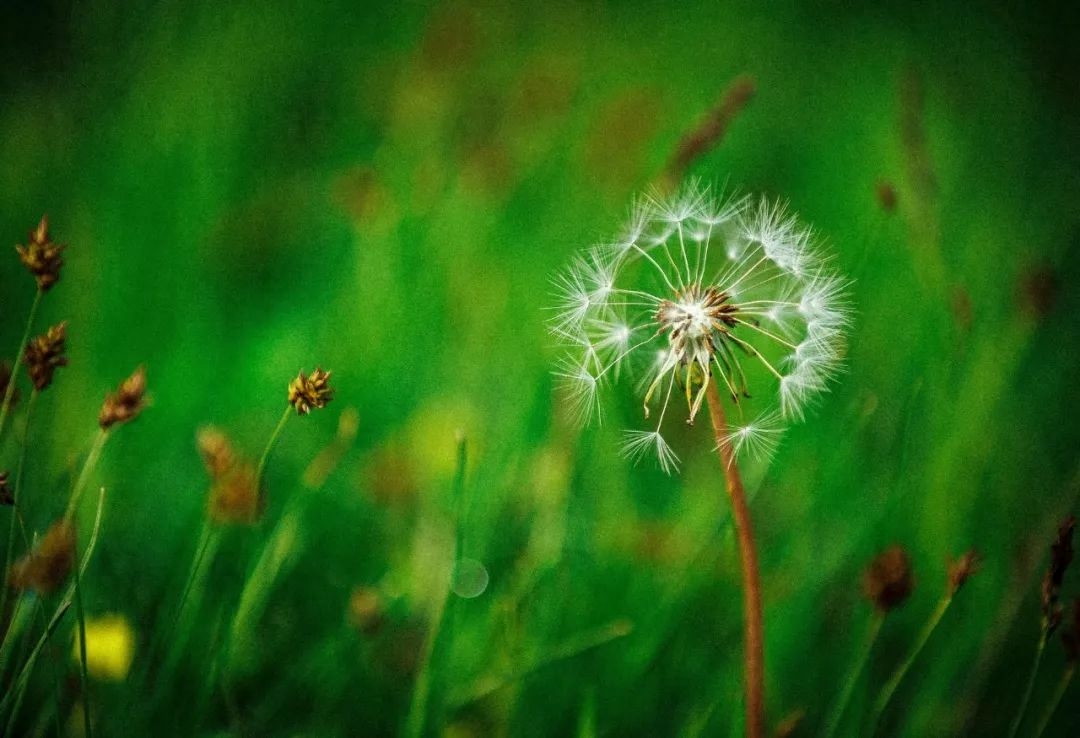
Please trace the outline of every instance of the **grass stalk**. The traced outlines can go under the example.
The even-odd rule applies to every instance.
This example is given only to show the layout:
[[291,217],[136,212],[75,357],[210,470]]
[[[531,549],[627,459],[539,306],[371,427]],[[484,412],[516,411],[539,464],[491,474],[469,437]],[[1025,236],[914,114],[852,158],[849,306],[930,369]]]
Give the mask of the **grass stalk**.
[[265,472],[269,457],[279,438],[281,433],[289,419],[293,414],[291,405],[287,405],[281,417],[271,435],[263,451],[258,464],[255,477],[257,488],[261,495],[263,477]]
[[727,427],[722,403],[714,381],[707,385],[707,402],[721,464],[725,478],[727,492],[731,502],[739,546],[743,588],[744,622],[744,675],[746,694],[746,720],[745,733],[748,738],[763,738],[765,731],[763,615],[759,571],[750,515],[745,492],[731,446],[723,442]]
[[81,471],[73,487],[65,513],[64,518],[68,520],[73,518],[90,474],[96,466],[109,435],[109,430],[100,428],[89,451]]
[[431,685],[433,656],[443,623],[452,584],[453,570],[460,552],[461,536],[461,526],[460,513],[463,507],[464,485],[467,451],[465,437],[458,438],[456,470],[453,485],[453,502],[456,513],[454,521],[454,542],[450,557],[451,569],[448,573],[447,580],[441,588],[431,616],[431,624],[425,639],[406,723],[405,734],[408,738],[420,738],[424,731],[427,717]]
[[[75,585],[73,582],[64,594],[47,626],[24,663],[18,675],[0,703],[0,716],[11,707],[6,732],[2,735],[12,735],[18,711],[38,658],[52,636],[59,627],[66,612],[71,608],[75,594]],[[96,546],[99,537],[104,505],[105,491],[103,487],[100,491],[94,525],[91,535],[81,561],[76,563],[79,578],[84,575]]]
[[[21,497],[20,492],[25,463],[32,413],[39,393],[35,388],[32,392],[28,401],[23,434],[12,492],[14,503],[11,508],[8,537],[4,562],[3,573],[7,572],[11,566],[14,554],[14,545],[17,521],[21,515]],[[0,619],[6,611],[10,588],[5,586],[0,589]],[[23,533],[24,541],[28,548],[30,544],[24,528]]]
[[26,346],[29,340],[35,318],[44,292],[39,288],[36,292],[29,314],[23,335],[20,341],[12,367],[10,379],[5,390],[0,410],[0,439],[2,437],[14,394],[19,367],[22,361]]
[[1034,734],[1034,738],[1041,738],[1049,725],[1061,702],[1071,682],[1076,670],[1077,662],[1070,662],[1066,667],[1055,689],[1051,699],[1042,717]]
[[1008,738],[1015,738],[1022,723],[1028,707],[1045,648],[1049,639],[1049,632],[1044,628],[1037,645],[1033,662],[1016,715],[1010,725]]
[[875,734],[883,715],[900,684],[916,660],[933,633],[951,604],[953,597],[952,592],[947,592],[939,601],[935,609],[919,634],[905,658],[892,674],[879,693],[875,701],[870,724],[870,735]]
[[87,655],[85,617],[82,597],[80,567],[74,566],[74,599],[78,632],[81,690],[83,706],[82,712],[84,727],[84,735],[88,738],[93,738],[90,709],[89,680],[87,666]]
[[851,668],[846,678],[842,689],[830,715],[823,736],[827,738],[831,738],[836,732],[840,725],[844,713],[867,662],[878,637],[886,617],[886,612],[881,610],[875,610],[869,629],[862,648]]

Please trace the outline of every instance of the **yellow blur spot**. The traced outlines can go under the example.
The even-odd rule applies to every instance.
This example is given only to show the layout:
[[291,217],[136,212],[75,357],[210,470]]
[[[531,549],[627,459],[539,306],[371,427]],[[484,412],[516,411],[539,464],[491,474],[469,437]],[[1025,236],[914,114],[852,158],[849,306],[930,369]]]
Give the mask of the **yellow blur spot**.
[[[100,617],[87,619],[85,623],[87,672],[92,676],[102,680],[122,681],[128,673],[134,654],[135,633],[125,617],[118,615],[105,615]],[[80,660],[79,632],[77,628],[73,654],[76,661]]]

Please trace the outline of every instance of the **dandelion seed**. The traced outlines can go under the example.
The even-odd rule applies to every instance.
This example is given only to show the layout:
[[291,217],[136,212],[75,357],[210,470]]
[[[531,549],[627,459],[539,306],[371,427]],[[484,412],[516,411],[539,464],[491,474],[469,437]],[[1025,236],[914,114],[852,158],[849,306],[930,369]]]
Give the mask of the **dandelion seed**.
[[[594,247],[575,259],[555,281],[559,291],[551,331],[569,352],[556,371],[569,396],[572,413],[584,420],[598,414],[598,387],[617,381],[623,365],[642,368],[635,379],[643,398],[643,415],[657,424],[633,436],[628,445],[636,458],[652,447],[657,458],[671,450],[658,442],[673,397],[686,400],[686,423],[693,425],[711,381],[743,413],[744,405],[776,403],[779,414],[767,405],[750,414],[759,420],[730,429],[730,442],[744,454],[766,456],[774,450],[781,420],[801,420],[812,401],[826,391],[842,365],[845,332],[850,319],[846,281],[833,271],[811,232],[783,204],[718,195],[693,182],[672,197],[646,196],[633,205],[629,222],[610,247]],[[661,465],[671,468],[670,456]]]
[[769,412],[749,423],[731,426],[723,438],[721,443],[731,448],[735,459],[750,458],[769,460],[775,454],[784,431],[783,418],[777,412]]
[[658,431],[627,430],[624,435],[623,453],[626,458],[637,461],[646,456],[650,456],[655,454],[663,471],[669,474],[673,471],[677,471],[680,460]]

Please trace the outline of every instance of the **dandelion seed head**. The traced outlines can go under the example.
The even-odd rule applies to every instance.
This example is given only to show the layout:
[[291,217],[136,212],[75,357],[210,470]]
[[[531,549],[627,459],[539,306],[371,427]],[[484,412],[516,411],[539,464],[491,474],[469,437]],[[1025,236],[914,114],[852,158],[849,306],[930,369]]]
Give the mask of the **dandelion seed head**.
[[551,330],[568,351],[556,372],[567,394],[571,413],[584,420],[599,414],[599,388],[616,383],[624,365],[634,377],[649,429],[627,431],[622,451],[630,458],[654,457],[665,471],[677,470],[678,460],[662,434],[665,423],[678,416],[691,425],[700,411],[710,382],[736,407],[739,421],[725,437],[737,455],[769,456],[775,448],[785,423],[802,419],[809,404],[826,390],[842,364],[843,335],[849,322],[848,283],[835,273],[813,234],[784,204],[716,193],[696,181],[671,196],[649,195],[635,202],[628,222],[611,245],[586,250],[555,281],[559,296]]

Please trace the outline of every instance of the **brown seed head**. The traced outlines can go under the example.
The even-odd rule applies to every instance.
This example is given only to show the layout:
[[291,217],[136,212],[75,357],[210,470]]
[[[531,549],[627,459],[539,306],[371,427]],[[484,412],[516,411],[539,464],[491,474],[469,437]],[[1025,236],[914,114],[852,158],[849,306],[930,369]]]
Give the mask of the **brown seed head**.
[[37,227],[30,233],[28,242],[25,246],[21,245],[16,246],[20,260],[34,276],[41,291],[47,291],[59,280],[60,270],[63,265],[62,251],[66,247],[52,242],[49,236],[47,216],[43,216]]
[[146,378],[145,369],[141,366],[136,369],[134,373],[120,384],[117,391],[107,396],[99,413],[99,424],[102,429],[107,429],[116,424],[129,422],[137,417],[145,407]]
[[863,579],[863,588],[866,596],[881,612],[888,612],[902,605],[910,595],[914,587],[914,581],[910,559],[905,550],[900,545],[894,545],[875,557],[865,571]]
[[197,437],[197,444],[205,466],[212,482],[208,500],[208,517],[216,523],[250,525],[255,523],[260,519],[264,506],[253,464],[236,452],[231,442],[224,432],[212,426],[208,426],[199,430]]
[[0,505],[9,506],[14,505],[14,499],[13,492],[9,483],[9,471],[0,472]]
[[306,415],[314,408],[322,408],[333,399],[333,390],[328,383],[332,372],[325,372],[317,367],[308,378],[302,371],[288,386],[288,401],[294,408],[298,415]]
[[1062,633],[1062,639],[1066,654],[1067,661],[1071,664],[1076,664],[1080,659],[1080,598],[1077,598],[1072,605],[1072,615],[1071,620],[1066,626]]
[[68,365],[68,359],[64,354],[67,322],[65,321],[49,328],[46,333],[34,338],[27,344],[24,360],[27,366],[32,381],[36,390],[41,391],[48,387],[52,382],[54,372],[57,368]]
[[955,595],[963,586],[969,578],[977,572],[981,566],[982,558],[975,550],[969,550],[954,561],[950,562],[948,568],[948,592],[950,596]]
[[381,628],[385,621],[385,610],[383,601],[378,591],[370,587],[357,587],[351,594],[349,601],[348,614],[349,622],[358,630],[365,635],[370,636],[375,635]]
[[[12,371],[11,364],[5,361],[0,363],[0,400],[6,393],[9,382],[14,381]],[[10,405],[13,409],[19,398],[19,393],[17,388],[15,388],[12,395]]]
[[219,478],[235,465],[236,459],[236,454],[230,441],[224,432],[213,426],[206,426],[198,431],[196,439],[198,448],[207,471],[211,478],[215,480]]
[[896,208],[898,199],[896,190],[893,184],[886,180],[879,180],[875,186],[875,196],[880,207],[887,213],[892,213]]
[[50,593],[62,585],[71,572],[75,562],[76,538],[74,523],[64,519],[53,524],[41,539],[36,548],[14,563],[8,573],[8,584],[17,589],[32,589],[42,595]]
[[245,460],[236,460],[232,466],[217,477],[211,486],[208,504],[208,515],[212,521],[222,524],[252,525],[260,520],[263,510],[263,499],[260,494],[254,466]]
[[1073,535],[1076,523],[1075,517],[1070,515],[1060,523],[1057,536],[1051,547],[1051,562],[1042,583],[1042,611],[1044,632],[1048,636],[1054,632],[1060,624],[1062,617],[1062,610],[1058,601],[1064,575],[1073,557]]

